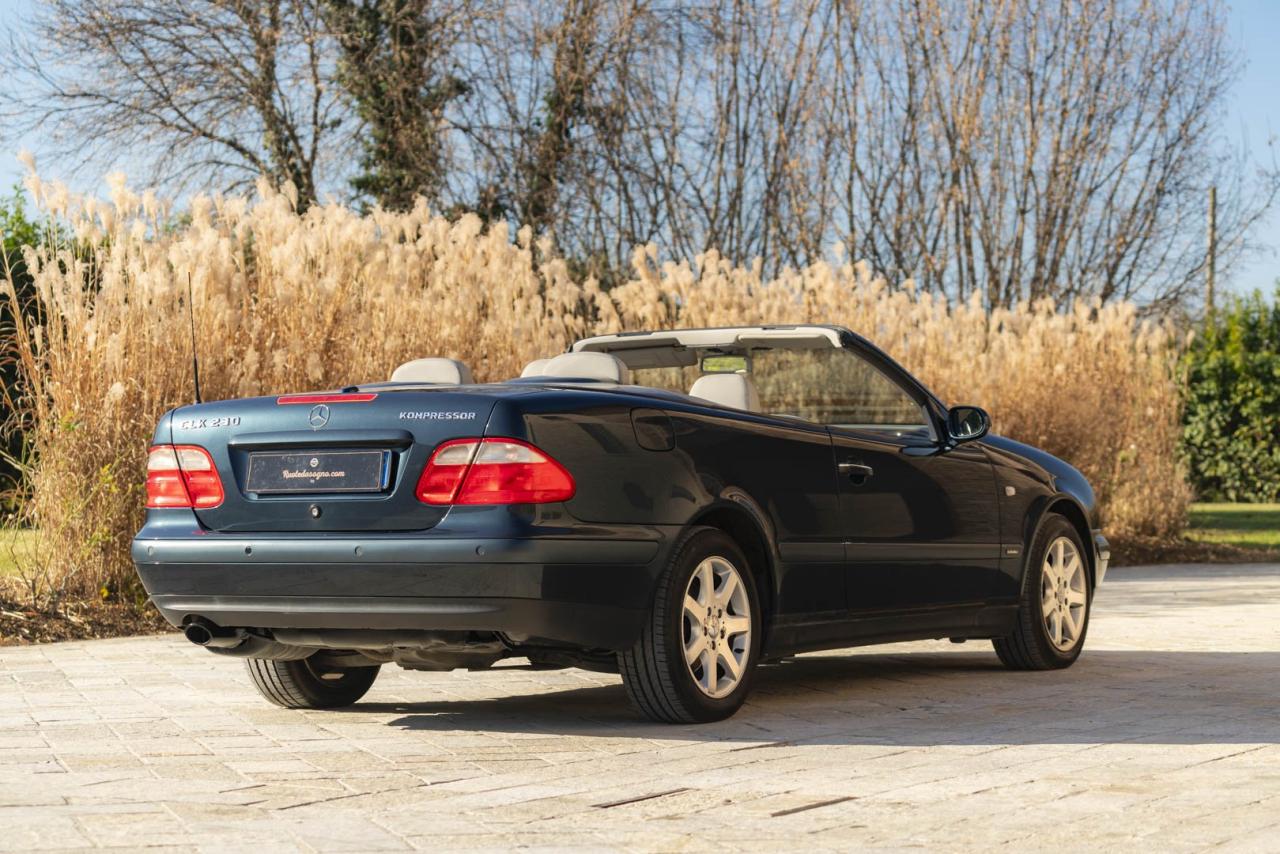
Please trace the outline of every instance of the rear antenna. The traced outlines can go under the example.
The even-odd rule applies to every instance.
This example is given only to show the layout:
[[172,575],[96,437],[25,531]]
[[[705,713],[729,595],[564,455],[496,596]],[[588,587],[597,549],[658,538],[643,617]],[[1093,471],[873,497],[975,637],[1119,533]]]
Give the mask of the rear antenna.
[[194,322],[194,310],[192,276],[188,270],[188,302],[191,343],[191,348],[195,404],[202,404],[196,334]]

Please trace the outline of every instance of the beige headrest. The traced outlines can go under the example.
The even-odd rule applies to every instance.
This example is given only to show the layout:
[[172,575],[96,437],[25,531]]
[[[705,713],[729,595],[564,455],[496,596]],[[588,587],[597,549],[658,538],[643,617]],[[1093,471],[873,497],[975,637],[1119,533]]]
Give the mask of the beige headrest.
[[630,372],[626,365],[617,357],[607,353],[593,352],[573,352],[559,355],[551,359],[542,367],[541,376],[592,379],[627,384],[630,380]]
[[520,375],[522,378],[531,377],[542,376],[544,370],[550,359],[537,359],[532,361],[526,365]]
[[753,381],[746,374],[732,373],[708,374],[701,377],[691,387],[689,395],[725,406],[755,412],[760,412],[760,400]]
[[452,385],[473,384],[473,378],[470,369],[460,361],[444,358],[422,358],[405,363],[396,368],[391,377],[391,382],[415,382]]

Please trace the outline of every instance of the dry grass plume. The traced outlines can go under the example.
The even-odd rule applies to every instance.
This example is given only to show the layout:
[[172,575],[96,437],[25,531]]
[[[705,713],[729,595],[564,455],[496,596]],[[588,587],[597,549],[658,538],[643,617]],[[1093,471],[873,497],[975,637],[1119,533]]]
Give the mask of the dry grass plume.
[[36,303],[6,336],[21,373],[21,418],[30,436],[28,523],[38,530],[38,543],[23,555],[18,574],[25,598],[48,605],[67,597],[136,595],[127,547],[141,520],[144,452],[155,423],[164,410],[189,401],[191,390],[187,295],[190,276],[206,399],[333,387],[385,378],[396,364],[426,354],[463,359],[482,381],[515,376],[527,361],[561,351],[577,336],[626,329],[800,321],[842,323],[877,342],[949,401],[979,404],[992,411],[997,431],[1047,449],[1083,469],[1098,491],[1111,533],[1167,536],[1183,527],[1188,493],[1177,457],[1179,406],[1174,339],[1165,327],[1141,321],[1130,304],[1025,305],[989,313],[976,303],[950,305],[905,283],[895,288],[860,263],[820,263],[764,281],[757,267],[731,267],[713,252],[683,262],[663,262],[654,246],[636,249],[632,281],[604,293],[593,280],[576,283],[550,243],[466,216],[452,223],[420,206],[403,215],[377,211],[364,216],[334,204],[297,212],[290,195],[259,187],[259,197],[198,198],[176,228],[166,202],[112,178],[109,200],[81,198],[32,174],[27,188],[62,228],[63,240],[26,253],[36,284]]

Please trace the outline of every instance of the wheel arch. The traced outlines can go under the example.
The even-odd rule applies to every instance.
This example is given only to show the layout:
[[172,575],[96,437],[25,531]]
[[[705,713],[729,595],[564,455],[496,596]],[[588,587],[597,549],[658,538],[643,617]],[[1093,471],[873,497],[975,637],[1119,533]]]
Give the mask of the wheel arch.
[[1083,550],[1091,588],[1097,588],[1097,578],[1096,556],[1093,544],[1093,538],[1087,515],[1083,507],[1069,495],[1062,494],[1057,496],[1050,497],[1042,504],[1038,513],[1032,517],[1033,524],[1029,524],[1025,548],[1028,565],[1032,558],[1030,551],[1040,528],[1049,516],[1058,515],[1067,519],[1079,536]]
[[748,561],[760,600],[763,631],[762,640],[766,646],[773,622],[774,609],[777,600],[776,577],[776,543],[766,518],[752,500],[744,494],[730,493],[702,511],[690,521],[690,525],[710,527],[723,531],[742,549]]

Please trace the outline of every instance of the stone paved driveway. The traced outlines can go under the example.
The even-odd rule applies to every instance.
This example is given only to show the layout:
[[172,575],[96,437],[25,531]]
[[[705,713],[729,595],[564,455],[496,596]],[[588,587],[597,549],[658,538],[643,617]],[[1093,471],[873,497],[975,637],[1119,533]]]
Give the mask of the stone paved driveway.
[[754,698],[734,720],[704,727],[665,727],[642,722],[628,709],[618,678],[573,671],[424,674],[387,669],[362,705],[341,713],[281,711],[259,700],[237,661],[210,656],[174,636],[0,649],[0,849],[160,846],[181,849],[508,849],[519,847],[662,850],[913,848],[944,849],[1280,850],[1280,565],[1218,568],[1174,567],[1114,571],[1099,598],[1087,653],[1071,671],[1041,674],[1005,673],[986,644],[925,643],[809,656],[762,671]]

